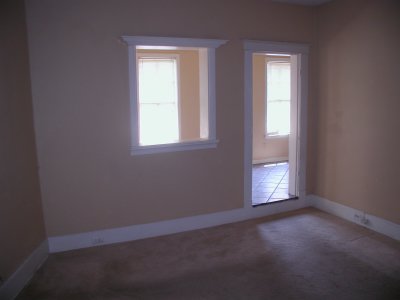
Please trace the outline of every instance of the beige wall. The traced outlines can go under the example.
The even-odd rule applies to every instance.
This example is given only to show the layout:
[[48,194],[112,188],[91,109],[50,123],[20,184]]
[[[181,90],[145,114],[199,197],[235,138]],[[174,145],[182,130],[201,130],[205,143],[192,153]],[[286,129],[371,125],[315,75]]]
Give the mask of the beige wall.
[[[243,206],[243,121],[244,107],[243,50],[242,39],[249,39],[304,42],[312,42],[312,8],[278,4],[267,1],[251,0],[232,1],[224,0],[187,1],[139,0],[132,1],[84,0],[55,1],[51,0],[27,0],[27,9],[34,106],[42,192],[47,230],[51,236],[143,223],[234,209]],[[217,137],[220,141],[216,149],[137,156],[130,156],[130,129],[127,48],[118,38],[122,35],[146,35],[229,39],[228,43],[218,49],[216,55]]]
[[10,1],[1,1],[0,9],[0,110],[0,203],[0,276],[6,280],[41,242],[46,239],[41,205],[33,127],[28,55],[25,22],[24,1]]
[[255,54],[253,57],[253,162],[256,161],[271,160],[283,158],[288,158],[288,137],[281,137],[265,138],[265,112],[266,74],[265,70],[266,58],[265,54]]
[[137,50],[137,53],[169,54],[175,54],[179,55],[179,69],[178,73],[179,79],[179,93],[180,123],[180,138],[184,141],[200,139],[200,100],[199,77],[199,52],[195,50],[162,50]]
[[[398,115],[400,87],[398,83],[400,43],[399,5],[397,1],[337,0],[316,10],[320,20],[314,24],[315,10],[305,7],[276,4],[266,1],[177,1],[141,1],[72,0],[68,1],[26,0],[27,9],[33,96],[44,215],[49,236],[53,236],[156,221],[238,208],[243,206],[243,58],[242,39],[288,41],[312,43],[309,108],[308,163],[308,191],[400,224],[399,203],[396,199],[396,185],[400,180],[398,171],[400,146],[395,130],[400,127]],[[122,34],[211,38],[229,39],[228,43],[217,50],[217,136],[220,142],[217,149],[137,156],[130,156],[129,107],[127,48],[117,39]],[[34,138],[23,1],[1,1],[0,34],[4,42],[0,48],[0,100],[1,125],[0,180],[0,240],[7,242],[0,245],[0,276],[6,279],[45,237],[37,175],[37,167]],[[312,83],[318,79],[318,90]]]
[[318,36],[319,42],[319,82],[317,119],[315,124],[317,141],[315,159],[309,163],[314,165],[314,181],[313,192],[334,201],[369,213],[400,224],[400,202],[398,198],[398,186],[400,182],[400,143],[398,130],[400,126],[399,114],[400,110],[400,1],[381,0],[357,1],[337,0],[319,10]]

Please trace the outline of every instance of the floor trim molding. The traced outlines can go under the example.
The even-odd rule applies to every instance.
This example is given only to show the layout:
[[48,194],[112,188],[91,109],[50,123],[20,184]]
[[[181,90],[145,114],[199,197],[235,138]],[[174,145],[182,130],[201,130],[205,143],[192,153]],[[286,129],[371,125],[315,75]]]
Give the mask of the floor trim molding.
[[53,253],[77,249],[136,240],[215,226],[281,213],[311,206],[326,212],[388,236],[400,241],[400,225],[335,202],[329,200],[315,195],[308,195],[297,200],[280,202],[262,206],[254,207],[246,207],[232,210],[196,216],[182,218],[146,224],[142,224],[75,234],[51,237],[41,243],[13,274],[5,282],[0,288],[0,300],[7,300],[14,299],[29,281],[37,270],[43,263],[46,259],[49,253]]
[[15,298],[22,290],[25,286],[31,279],[35,273],[46,260],[49,252],[48,241],[46,240],[39,245],[19,267],[4,283],[0,288],[0,300],[10,300]]
[[307,195],[307,203],[316,208],[349,221],[370,229],[372,230],[388,236],[396,240],[400,240],[400,225],[376,216],[368,214],[364,212],[332,201],[316,195]]
[[204,228],[270,215],[302,208],[306,206],[305,199],[297,199],[256,207],[248,207],[227,211],[195,216],[176,219],[152,223],[135,225],[124,227],[94,231],[82,233],[60,236],[48,237],[50,253],[52,253],[103,245],[124,242],[170,234]]

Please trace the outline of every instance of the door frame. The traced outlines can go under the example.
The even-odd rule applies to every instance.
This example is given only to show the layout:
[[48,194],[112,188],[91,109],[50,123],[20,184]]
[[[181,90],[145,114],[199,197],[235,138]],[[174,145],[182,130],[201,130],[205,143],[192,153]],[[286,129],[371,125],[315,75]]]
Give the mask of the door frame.
[[253,80],[252,76],[253,72],[253,54],[258,53],[278,53],[294,55],[297,59],[297,73],[298,77],[297,84],[297,108],[298,112],[297,121],[297,134],[296,138],[297,150],[297,181],[298,195],[301,202],[305,201],[306,191],[306,170],[307,148],[307,127],[308,71],[308,61],[309,45],[305,44],[281,42],[266,41],[244,40],[244,53],[245,57],[244,62],[244,114],[244,208],[252,207],[252,163],[253,141]]

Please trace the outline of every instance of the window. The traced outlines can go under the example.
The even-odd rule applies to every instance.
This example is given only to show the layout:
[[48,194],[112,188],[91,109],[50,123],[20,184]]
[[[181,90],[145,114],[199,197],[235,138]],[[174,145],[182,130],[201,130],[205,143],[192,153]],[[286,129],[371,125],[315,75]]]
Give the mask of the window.
[[289,59],[285,59],[281,60],[276,58],[267,58],[266,69],[266,135],[267,137],[287,135],[290,133],[290,97],[291,93],[290,84],[290,63]]
[[138,87],[139,119],[139,145],[149,145],[173,143],[179,141],[179,127],[178,96],[177,57],[157,55],[155,57],[138,55]]
[[211,148],[216,147],[215,108],[215,49],[226,42],[222,40],[129,36],[123,36],[122,40],[129,46],[129,76],[131,115],[131,151],[132,155],[164,152]]

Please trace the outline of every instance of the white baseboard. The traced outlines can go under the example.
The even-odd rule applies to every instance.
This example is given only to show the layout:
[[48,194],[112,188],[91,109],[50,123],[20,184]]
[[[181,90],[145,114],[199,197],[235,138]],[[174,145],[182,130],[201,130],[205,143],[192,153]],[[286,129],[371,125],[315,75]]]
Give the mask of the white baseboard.
[[314,207],[347,220],[393,238],[393,239],[400,240],[400,225],[375,216],[371,215],[359,210],[340,204],[318,196],[314,195],[307,195],[307,203]]
[[252,164],[256,164],[271,163],[275,163],[279,162],[288,161],[288,157],[274,157],[272,158],[260,159],[256,159],[252,161]]
[[10,300],[15,298],[29,281],[40,266],[43,264],[47,257],[49,252],[48,243],[45,239],[31,254],[20,266],[4,283],[0,288],[0,300]]
[[304,199],[296,199],[263,206],[251,207],[247,207],[239,209],[202,215],[146,224],[135,225],[110,229],[68,235],[51,237],[48,237],[50,253],[60,252],[70,250],[130,241],[187,231],[215,226],[255,218],[270,215],[302,208],[306,206]]
[[0,288],[0,300],[7,300],[14,299],[32,277],[35,272],[47,258],[49,251],[52,253],[90,247],[136,240],[215,226],[290,211],[310,206],[314,207],[352,222],[388,236],[400,241],[400,225],[346,206],[315,195],[307,195],[307,197],[300,197],[300,199],[274,203],[269,205],[253,207],[247,206],[243,208],[228,211],[164,221],[160,222],[109,229],[61,236],[50,237],[39,246],[25,261],[17,270]]

